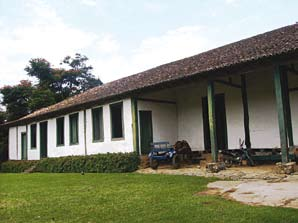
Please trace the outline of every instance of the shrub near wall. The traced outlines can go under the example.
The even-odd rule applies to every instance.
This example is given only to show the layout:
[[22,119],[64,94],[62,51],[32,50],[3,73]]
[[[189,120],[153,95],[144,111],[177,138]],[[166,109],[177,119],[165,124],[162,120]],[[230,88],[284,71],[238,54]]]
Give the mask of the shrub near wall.
[[51,172],[55,173],[78,172],[83,172],[106,173],[117,173],[132,172],[138,169],[139,161],[139,156],[135,153],[108,153],[106,154],[101,154],[85,156],[71,156],[56,158],[47,158],[43,159],[38,162],[34,171],[37,172]]
[[23,172],[28,169],[35,165],[39,161],[33,161],[22,160],[18,161],[8,161],[1,163],[0,170],[0,172],[11,173],[18,173]]

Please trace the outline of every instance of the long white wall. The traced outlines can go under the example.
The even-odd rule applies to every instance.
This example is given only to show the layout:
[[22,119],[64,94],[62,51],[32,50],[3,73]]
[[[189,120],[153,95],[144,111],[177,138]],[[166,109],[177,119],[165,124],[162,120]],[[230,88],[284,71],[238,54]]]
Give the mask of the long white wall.
[[[178,140],[187,140],[193,150],[204,150],[203,116],[202,113],[202,98],[206,96],[207,90],[207,82],[189,84],[182,87],[158,91],[150,94],[142,95],[146,98],[165,100],[176,101],[176,104],[169,104],[156,102],[142,101],[138,100],[138,111],[145,110],[152,111],[153,133],[153,141],[169,141],[172,145]],[[279,132],[273,78],[273,70],[264,70],[263,72],[247,74],[247,85],[248,101],[250,124],[250,135],[253,148],[274,148],[280,146]],[[86,109],[86,140],[87,154],[103,153],[110,152],[126,152],[133,151],[132,128],[131,100],[126,98],[123,102],[124,138],[120,140],[111,140],[111,133],[109,104],[102,105],[103,109],[104,133],[104,138],[103,142],[92,142],[92,130],[91,109]],[[240,89],[230,87],[216,83],[215,88],[215,94],[224,93],[225,99],[229,149],[239,148],[239,139],[244,139],[244,128],[242,99]],[[48,156],[53,157],[71,155],[85,155],[84,128],[84,111],[79,111],[79,144],[75,145],[69,145],[69,122],[68,115],[65,116],[65,146],[56,146],[56,119],[48,119]],[[13,127],[9,129],[9,159],[21,159],[21,133],[28,130],[28,159],[39,159],[40,155],[40,150],[39,123],[37,123],[37,149],[31,149],[30,134],[30,125],[24,126]],[[294,142],[298,146],[298,91],[292,91],[290,96]],[[297,87],[298,83],[298,77],[293,75],[289,75],[289,88]],[[240,83],[239,77],[233,77],[233,82]]]
[[[111,138],[110,115],[110,111],[109,104],[99,105],[103,107],[104,140],[101,142],[93,142],[92,137],[92,123],[91,108],[86,110],[86,149],[85,151],[84,122],[84,111],[79,111],[79,143],[74,145],[70,145],[69,132],[69,114],[64,116],[64,136],[65,136],[64,140],[65,144],[62,146],[57,146],[56,137],[56,118],[46,120],[42,120],[48,122],[48,157],[56,157],[72,155],[80,155],[113,152],[133,152],[132,127],[131,100],[126,98],[123,102],[123,108],[124,138],[115,140]],[[40,127],[39,122],[27,125],[27,139],[28,159],[33,160],[40,159]],[[26,126],[19,126],[17,127],[13,127],[9,129],[9,160],[21,160],[21,133],[26,131]],[[30,125],[32,124],[37,124],[37,146],[33,149],[31,148]]]

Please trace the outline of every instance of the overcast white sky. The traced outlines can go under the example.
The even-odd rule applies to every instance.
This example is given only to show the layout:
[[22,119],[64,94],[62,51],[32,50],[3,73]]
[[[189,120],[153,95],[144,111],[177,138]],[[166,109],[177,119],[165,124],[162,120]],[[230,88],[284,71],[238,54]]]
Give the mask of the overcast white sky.
[[212,48],[260,33],[298,22],[298,0],[215,0],[211,1],[203,0],[149,0],[145,1],[139,0],[50,0],[46,1],[38,0],[0,0],[0,86],[16,84],[23,79],[27,79],[24,69],[30,59],[40,57],[44,58],[51,62],[55,67],[59,67],[59,62],[67,55],[73,55],[77,52],[85,55],[90,59],[90,63],[94,68],[94,74],[101,78],[104,83],[171,61],[193,55]]

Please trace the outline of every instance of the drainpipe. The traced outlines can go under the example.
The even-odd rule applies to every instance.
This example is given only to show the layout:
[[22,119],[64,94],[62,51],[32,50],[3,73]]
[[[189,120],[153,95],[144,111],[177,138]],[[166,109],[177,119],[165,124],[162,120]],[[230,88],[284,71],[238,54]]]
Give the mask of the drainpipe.
[[28,125],[26,125],[26,160],[28,160],[28,147],[29,149],[28,142],[29,142],[28,137]]
[[18,161],[18,126],[16,126],[16,158]]
[[87,149],[86,134],[86,110],[84,110],[84,143],[85,157],[87,154]]

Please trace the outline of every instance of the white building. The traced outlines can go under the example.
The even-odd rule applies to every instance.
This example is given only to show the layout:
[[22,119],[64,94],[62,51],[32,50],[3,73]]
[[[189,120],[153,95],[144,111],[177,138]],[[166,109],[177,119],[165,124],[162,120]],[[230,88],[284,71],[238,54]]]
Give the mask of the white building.
[[45,157],[55,157],[71,155],[85,155],[112,152],[129,152],[136,151],[144,154],[148,153],[149,145],[151,141],[168,141],[172,144],[179,140],[187,140],[193,150],[206,150],[211,151],[215,160],[218,149],[234,149],[240,147],[240,141],[245,140],[246,147],[253,148],[282,148],[283,154],[283,161],[287,161],[286,157],[288,149],[298,143],[298,71],[298,23],[237,42],[187,58],[167,64],[124,78],[105,84],[46,108],[40,110],[5,125],[9,128],[9,160],[15,160],[26,159],[33,160]]

